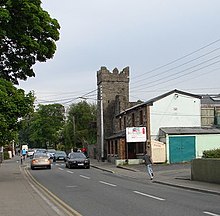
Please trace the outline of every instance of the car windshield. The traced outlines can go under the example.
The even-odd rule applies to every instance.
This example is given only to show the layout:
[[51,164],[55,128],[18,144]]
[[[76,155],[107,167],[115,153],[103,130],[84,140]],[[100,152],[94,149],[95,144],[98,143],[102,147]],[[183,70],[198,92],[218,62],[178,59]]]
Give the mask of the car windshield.
[[70,156],[71,159],[78,158],[86,158],[86,156],[82,153],[74,153],[70,154]]
[[64,156],[66,156],[66,153],[64,152],[56,152],[55,155]]
[[48,155],[43,153],[38,153],[40,154],[36,154],[35,153],[34,158],[40,158],[45,157],[43,158],[48,158]]

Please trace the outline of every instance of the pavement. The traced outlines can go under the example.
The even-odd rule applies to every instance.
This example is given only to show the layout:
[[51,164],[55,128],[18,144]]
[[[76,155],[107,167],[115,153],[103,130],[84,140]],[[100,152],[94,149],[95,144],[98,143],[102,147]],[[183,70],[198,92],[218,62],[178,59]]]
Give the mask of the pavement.
[[[26,169],[27,161],[25,161],[21,166],[18,155],[11,159],[3,161],[0,165],[0,210],[2,216],[15,216],[19,215],[26,216],[32,215],[33,216],[68,216],[72,215],[80,216],[80,214],[76,212],[56,197],[45,188],[39,186],[37,182],[31,178]],[[204,192],[213,194],[220,195],[220,184],[208,183],[190,180],[190,163],[183,164],[163,165],[153,165],[154,175],[153,181],[150,180],[146,172],[146,168],[144,164],[134,165],[127,165],[116,167],[115,165],[108,162],[104,162],[91,159],[91,166],[101,170],[130,178],[136,181],[149,183],[162,184],[174,187]]]

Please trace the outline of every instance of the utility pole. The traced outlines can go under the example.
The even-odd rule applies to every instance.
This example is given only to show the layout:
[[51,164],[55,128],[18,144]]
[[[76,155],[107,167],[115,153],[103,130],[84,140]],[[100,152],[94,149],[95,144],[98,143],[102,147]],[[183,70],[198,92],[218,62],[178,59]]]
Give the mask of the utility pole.
[[[74,142],[74,147],[76,144],[75,140],[76,142],[75,135],[75,129],[76,131],[75,126],[75,116],[73,116],[73,128]],[[72,150],[73,152],[73,148],[72,146]]]
[[104,118],[103,113],[103,104],[102,91],[102,87],[100,84],[100,127],[101,125],[100,135],[101,141],[100,139],[101,143],[101,159],[104,163],[104,121],[103,116]]

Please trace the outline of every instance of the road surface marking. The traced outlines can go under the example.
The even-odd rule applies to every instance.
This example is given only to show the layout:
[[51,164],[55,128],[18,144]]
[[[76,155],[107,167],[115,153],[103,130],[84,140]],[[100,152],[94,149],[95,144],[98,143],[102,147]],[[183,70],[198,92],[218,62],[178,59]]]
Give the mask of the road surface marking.
[[59,168],[57,169],[64,170],[63,168]]
[[90,177],[82,175],[79,176],[86,179],[90,179]]
[[73,174],[75,172],[69,171],[66,172]]
[[118,186],[107,182],[101,181],[99,181],[100,183],[111,186],[115,187]]
[[137,194],[138,194],[149,197],[155,199],[162,201],[166,200],[165,199],[158,197],[147,194],[137,191],[132,191]]
[[61,213],[59,209],[58,209],[56,205],[55,205],[46,198],[33,184],[29,182],[29,183],[34,190],[47,204],[59,215],[63,215],[63,216],[65,215]]
[[74,186],[69,185],[71,186],[65,186],[68,188],[74,188],[78,186],[72,185]]
[[208,215],[215,216],[220,216],[219,214],[215,214],[210,212],[204,211],[203,213]]

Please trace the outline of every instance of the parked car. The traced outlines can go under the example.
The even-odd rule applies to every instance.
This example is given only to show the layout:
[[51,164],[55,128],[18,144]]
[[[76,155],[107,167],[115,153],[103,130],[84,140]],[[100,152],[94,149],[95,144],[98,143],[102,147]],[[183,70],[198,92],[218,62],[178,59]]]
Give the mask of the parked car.
[[46,168],[51,169],[51,161],[47,154],[45,153],[36,153],[32,156],[34,157],[32,158],[30,163],[31,163],[30,165],[32,170],[36,168]]
[[58,161],[64,161],[65,163],[67,155],[65,151],[56,151],[54,155],[53,161],[55,162]]
[[80,152],[73,152],[71,153],[70,153],[66,159],[66,167],[69,168],[85,168],[89,169],[90,167],[90,162],[89,158],[86,157],[84,153]]

